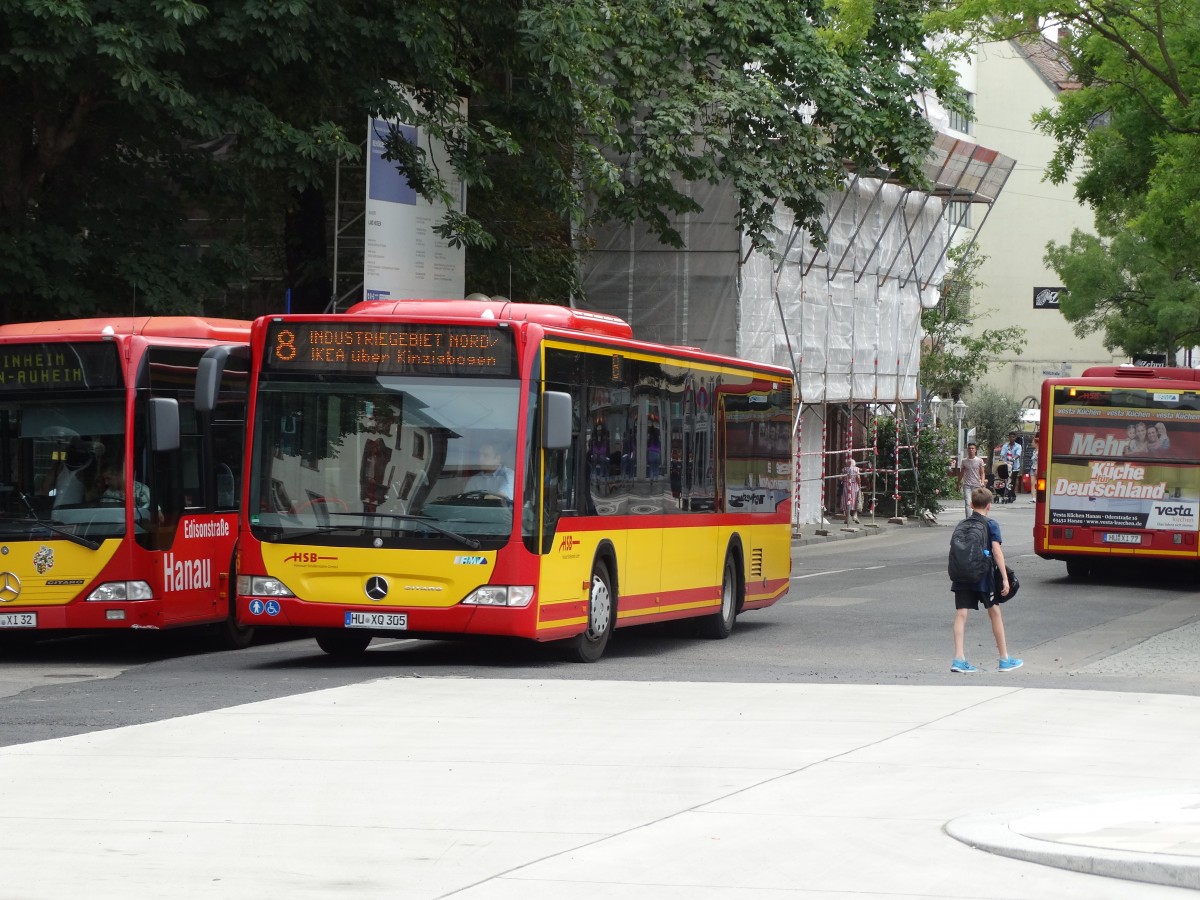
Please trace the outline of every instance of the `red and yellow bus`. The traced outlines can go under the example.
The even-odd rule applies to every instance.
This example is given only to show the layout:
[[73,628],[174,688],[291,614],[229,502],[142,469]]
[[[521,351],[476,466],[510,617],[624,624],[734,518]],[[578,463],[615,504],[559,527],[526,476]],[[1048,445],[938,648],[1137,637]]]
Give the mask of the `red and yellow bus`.
[[[228,646],[245,646],[252,634],[233,617],[229,582],[236,536],[236,508],[245,430],[250,322],[184,317],[141,317],[52,321],[0,326],[0,631],[10,638],[100,629],[159,629],[215,623]],[[198,411],[193,401],[198,371],[207,353],[215,353],[225,381],[213,389],[214,407]]]
[[1038,556],[1065,561],[1069,577],[1082,578],[1097,573],[1111,563],[1133,560],[1195,562],[1200,558],[1197,536],[1200,505],[1200,371],[1189,369],[1124,366],[1089,367],[1081,377],[1046,380],[1042,390],[1040,450],[1036,474],[1034,542]]
[[586,662],[600,658],[614,628],[697,616],[703,634],[728,636],[738,612],[773,605],[789,589],[793,379],[786,369],[634,340],[629,325],[616,317],[553,306],[487,301],[364,301],[342,315],[265,317],[255,322],[251,348],[251,406],[237,582],[239,620],[248,625],[312,628],[321,648],[334,655],[360,654],[374,636],[503,635],[564,643],[573,657]]

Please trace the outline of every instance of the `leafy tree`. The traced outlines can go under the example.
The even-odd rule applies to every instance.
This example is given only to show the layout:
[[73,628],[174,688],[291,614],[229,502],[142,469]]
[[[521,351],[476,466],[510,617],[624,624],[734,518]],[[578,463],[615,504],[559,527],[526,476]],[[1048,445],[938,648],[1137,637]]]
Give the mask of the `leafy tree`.
[[[738,196],[744,231],[761,248],[772,244],[771,211],[782,203],[818,234],[822,196],[837,186],[847,161],[865,170],[884,166],[915,185],[932,135],[916,99],[926,91],[960,103],[948,59],[925,49],[925,2],[744,0],[580,0],[409,0],[400,4],[378,0],[240,0],[213,6],[189,0],[0,0],[0,91],[8,102],[0,134],[0,317],[14,319],[98,311],[218,311],[222,300],[294,289],[295,309],[320,309],[328,297],[327,220],[334,163],[359,163],[366,116],[404,116],[446,142],[456,174],[468,185],[472,216],[447,216],[442,234],[468,247],[469,289],[558,298],[577,287],[578,238],[592,221],[642,222],[669,244],[681,241],[668,222],[672,214],[696,209],[688,184],[729,180]],[[416,190],[431,200],[445,195],[447,180],[419,147],[392,140],[389,153]],[[414,104],[393,89],[396,83],[410,87]]]
[[968,395],[967,422],[975,428],[975,441],[979,448],[979,455],[985,458],[989,457],[993,449],[1002,442],[1010,430],[1018,427],[1021,408],[1021,403],[989,386],[972,390]]
[[1060,310],[1079,336],[1103,330],[1106,348],[1131,354],[1164,350],[1171,360],[1179,349],[1196,344],[1200,334],[1200,287],[1191,277],[1160,258],[1156,244],[1122,228],[1108,241],[1075,230],[1068,245],[1048,244],[1046,260],[1059,274],[1067,292],[1060,300]]
[[1074,296],[1063,303],[1063,313],[1074,320],[1079,334],[1104,327],[1109,348],[1170,351],[1193,334],[1199,297],[1194,250],[1200,235],[1200,117],[1196,116],[1200,76],[1196,49],[1200,44],[1200,9],[1194,0],[1073,0],[1065,4],[1047,4],[1038,0],[963,0],[940,22],[996,39],[1037,32],[1037,26],[1048,22],[1060,25],[1059,51],[1079,80],[1079,89],[1061,92],[1057,105],[1036,115],[1034,124],[1057,140],[1057,150],[1046,175],[1057,184],[1076,176],[1076,196],[1094,209],[1100,242],[1077,235],[1066,245],[1049,245],[1047,257]]
[[924,335],[921,359],[921,381],[926,394],[937,394],[957,399],[984,375],[993,361],[1006,354],[1020,354],[1024,346],[1025,329],[1015,326],[973,332],[979,318],[971,309],[971,292],[978,286],[977,271],[984,260],[975,244],[954,246],[948,254],[953,265],[943,282],[938,306],[922,311],[921,322]]

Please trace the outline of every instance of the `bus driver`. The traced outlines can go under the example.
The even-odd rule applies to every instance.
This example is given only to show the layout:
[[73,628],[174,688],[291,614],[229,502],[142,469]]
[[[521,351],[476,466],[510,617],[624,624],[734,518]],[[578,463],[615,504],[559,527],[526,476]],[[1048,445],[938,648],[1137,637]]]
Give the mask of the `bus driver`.
[[470,477],[466,485],[466,492],[480,492],[499,495],[510,501],[513,499],[514,487],[514,474],[512,469],[504,465],[500,453],[492,442],[484,442],[478,449],[480,471]]

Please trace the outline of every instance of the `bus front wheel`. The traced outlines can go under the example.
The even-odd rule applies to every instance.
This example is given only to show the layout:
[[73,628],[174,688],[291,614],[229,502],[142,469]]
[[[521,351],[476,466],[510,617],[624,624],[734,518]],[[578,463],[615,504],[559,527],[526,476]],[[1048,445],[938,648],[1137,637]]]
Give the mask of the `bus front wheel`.
[[729,636],[733,629],[740,598],[739,582],[735,560],[732,554],[727,554],[723,570],[721,593],[721,607],[719,612],[701,619],[699,623],[700,633],[703,637],[711,639],[723,639]]
[[327,629],[319,632],[314,637],[320,649],[331,656],[339,658],[349,658],[356,657],[364,653],[373,636],[367,633],[334,629]]
[[570,656],[577,661],[588,663],[597,661],[603,655],[614,626],[614,596],[611,577],[605,563],[597,560],[594,564],[589,593],[588,608],[588,621],[586,630],[571,641],[569,645]]
[[1089,560],[1078,558],[1066,559],[1066,566],[1068,577],[1074,579],[1084,579],[1088,578],[1091,572],[1091,564]]
[[235,610],[231,607],[225,619],[217,626],[218,642],[223,649],[238,650],[247,648],[253,642],[255,631],[253,626],[243,625],[237,621]]

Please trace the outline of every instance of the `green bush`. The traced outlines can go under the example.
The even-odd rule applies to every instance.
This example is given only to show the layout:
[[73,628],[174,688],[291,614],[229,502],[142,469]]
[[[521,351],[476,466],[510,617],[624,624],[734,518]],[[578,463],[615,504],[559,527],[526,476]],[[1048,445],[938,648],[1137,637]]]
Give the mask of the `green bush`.
[[[949,470],[951,459],[957,452],[953,428],[923,426],[917,433],[914,449],[911,439],[913,432],[902,425],[899,464],[899,515],[912,516],[924,508],[935,514],[942,510],[946,502],[957,500],[955,481]],[[896,508],[894,498],[896,486],[895,470],[896,426],[895,419],[889,415],[876,418],[877,442],[876,458],[870,461],[873,470],[894,470],[875,474],[874,487],[878,515],[889,514]],[[869,491],[872,487],[869,478],[863,489]]]

